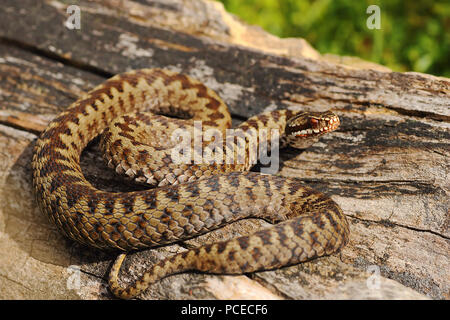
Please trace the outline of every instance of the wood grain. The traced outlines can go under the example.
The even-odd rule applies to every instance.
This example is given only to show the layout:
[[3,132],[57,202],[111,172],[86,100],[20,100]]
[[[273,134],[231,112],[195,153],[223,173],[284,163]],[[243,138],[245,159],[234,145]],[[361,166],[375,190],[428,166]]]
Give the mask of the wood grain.
[[[81,247],[61,237],[38,211],[31,192],[31,151],[35,137],[48,122],[79,96],[111,75],[125,70],[148,67],[164,67],[191,75],[217,91],[230,107],[235,123],[267,109],[286,108],[314,110],[333,110],[341,117],[342,127],[303,153],[288,149],[282,156],[281,175],[298,177],[308,185],[327,193],[342,207],[351,223],[351,241],[341,254],[296,266],[240,278],[190,274],[174,276],[163,280],[140,298],[165,299],[215,298],[237,296],[249,288],[264,298],[270,296],[281,298],[397,297],[449,299],[450,285],[449,145],[450,137],[450,79],[415,73],[394,73],[370,64],[353,66],[329,62],[302,41],[277,43],[280,51],[274,52],[274,37],[240,23],[215,4],[205,1],[91,1],[78,1],[82,14],[81,30],[69,30],[64,25],[67,5],[62,1],[4,0],[0,9],[0,148],[1,177],[0,186],[0,244],[10,255],[0,259],[0,297],[45,298],[54,290],[50,297],[111,298],[103,282],[113,255]],[[265,223],[249,219],[184,243],[135,254],[127,263],[131,275],[139,274],[142,269],[161,258],[206,241],[213,241],[247,233]],[[88,179],[97,186],[108,190],[127,191],[136,188],[120,182],[99,159],[97,148],[95,142],[83,154],[83,169]],[[366,284],[372,264],[380,268],[385,290],[369,290]],[[67,288],[66,281],[71,275],[69,265],[81,266],[83,286],[77,290]],[[258,41],[248,39],[256,32]]]

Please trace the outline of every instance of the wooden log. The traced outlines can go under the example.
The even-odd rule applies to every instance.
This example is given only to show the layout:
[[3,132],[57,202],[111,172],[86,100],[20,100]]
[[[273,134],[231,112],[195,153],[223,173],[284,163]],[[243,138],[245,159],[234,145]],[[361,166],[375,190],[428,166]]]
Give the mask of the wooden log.
[[[303,153],[290,150],[283,154],[279,175],[298,177],[307,184],[328,194],[341,205],[351,224],[351,241],[340,254],[280,270],[235,277],[187,274],[170,277],[153,286],[140,297],[153,299],[246,298],[251,291],[253,298],[269,299],[352,298],[420,298],[449,299],[450,285],[449,176],[449,131],[450,109],[449,80],[422,74],[390,72],[383,67],[358,62],[357,66],[331,62],[317,53],[303,40],[281,40],[241,23],[226,13],[219,4],[206,1],[173,0],[164,4],[158,1],[78,1],[81,11],[81,30],[70,30],[65,25],[68,15],[64,1],[5,0],[0,10],[0,145],[4,151],[0,153],[0,245],[7,253],[0,261],[0,298],[110,298],[105,281],[113,254],[82,247],[61,237],[36,207],[31,188],[31,152],[36,136],[50,120],[79,96],[113,74],[127,70],[148,67],[163,67],[192,75],[217,91],[230,107],[236,123],[263,110],[281,108],[316,110],[333,109],[342,119],[342,127]],[[137,274],[157,260],[201,243],[244,234],[267,224],[257,220],[247,220],[183,243],[135,254],[125,262],[130,275]],[[83,169],[88,180],[98,187],[108,190],[125,191],[136,188],[123,183],[100,162],[97,148],[95,143],[82,154]],[[372,270],[380,270],[380,286],[371,286]],[[75,275],[80,275],[82,286],[68,285]]]

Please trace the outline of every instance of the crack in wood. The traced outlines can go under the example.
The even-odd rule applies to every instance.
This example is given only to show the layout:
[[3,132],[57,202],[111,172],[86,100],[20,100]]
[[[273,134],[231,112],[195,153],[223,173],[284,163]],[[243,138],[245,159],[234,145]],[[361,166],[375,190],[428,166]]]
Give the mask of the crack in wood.
[[48,50],[44,50],[38,47],[25,42],[3,36],[0,36],[0,43],[5,45],[14,47],[44,58],[59,62],[65,65],[77,68],[77,69],[89,72],[94,74],[106,78],[110,78],[115,74],[89,64],[87,64],[81,61],[66,58],[56,53],[52,52]]
[[432,234],[442,238],[446,240],[450,240],[450,237],[444,235],[432,230],[426,229],[422,229],[410,226],[397,223],[393,221],[389,221],[388,219],[383,219],[376,221],[377,220],[364,219],[348,213],[345,213],[345,215],[352,218],[353,219],[364,222],[368,223],[372,223],[392,228],[393,227],[398,227],[406,229],[413,231]]

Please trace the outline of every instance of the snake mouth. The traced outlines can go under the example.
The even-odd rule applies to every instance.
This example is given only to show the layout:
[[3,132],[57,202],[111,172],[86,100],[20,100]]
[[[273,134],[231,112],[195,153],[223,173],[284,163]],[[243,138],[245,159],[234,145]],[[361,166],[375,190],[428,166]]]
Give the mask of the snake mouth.
[[340,126],[340,121],[338,116],[331,112],[326,112],[322,113],[310,113],[306,114],[302,113],[297,115],[289,120],[286,127],[285,132],[288,137],[293,138],[306,138],[310,137],[319,136],[336,130]]

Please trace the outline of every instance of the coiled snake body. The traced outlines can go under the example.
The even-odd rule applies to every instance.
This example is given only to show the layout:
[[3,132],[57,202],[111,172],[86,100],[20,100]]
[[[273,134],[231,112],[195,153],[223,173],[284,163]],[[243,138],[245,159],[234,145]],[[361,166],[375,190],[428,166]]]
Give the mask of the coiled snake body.
[[[278,223],[266,229],[259,230],[250,235],[206,245],[177,254],[154,265],[132,286],[123,289],[117,282],[118,273],[125,254],[119,256],[112,268],[109,281],[111,291],[118,297],[129,298],[136,296],[151,284],[168,275],[194,270],[211,273],[239,274],[282,267],[336,252],[348,241],[349,228],[344,215],[336,203],[322,193],[301,185],[298,180],[246,171],[253,165],[248,161],[238,164],[197,164],[176,166],[168,160],[168,154],[161,145],[166,139],[157,138],[159,130],[173,126],[165,117],[136,113],[145,109],[157,113],[167,113],[193,120],[201,120],[204,126],[218,128],[223,134],[231,125],[231,119],[226,106],[214,92],[199,82],[184,75],[161,69],[143,69],[117,75],[90,91],[52,121],[37,141],[32,162],[34,188],[39,206],[63,234],[81,243],[98,248],[116,248],[125,252],[174,242],[208,232],[231,222],[248,217],[255,217]],[[292,111],[284,110],[261,114],[250,119],[238,127],[243,130],[279,129],[291,145],[309,144],[322,134],[335,129],[339,124],[338,118],[331,114],[296,114]],[[80,166],[80,155],[87,143],[105,130],[101,144],[106,150],[105,156],[110,166],[138,181],[161,186],[154,189],[124,193],[113,193],[96,189],[85,179]],[[154,127],[150,133],[152,142],[136,142],[134,132],[145,133],[142,122],[148,122]],[[251,156],[252,149],[245,147],[246,156]],[[174,119],[175,126],[183,126],[178,119]],[[224,151],[230,149],[230,144],[225,144]]]

